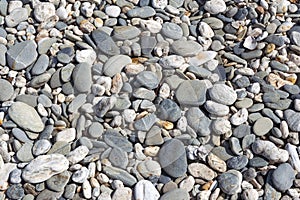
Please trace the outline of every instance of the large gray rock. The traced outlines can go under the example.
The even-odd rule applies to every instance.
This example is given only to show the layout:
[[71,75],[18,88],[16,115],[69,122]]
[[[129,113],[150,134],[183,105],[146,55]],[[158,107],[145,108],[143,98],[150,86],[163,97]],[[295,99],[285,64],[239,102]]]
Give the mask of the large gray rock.
[[7,52],[7,62],[10,68],[14,70],[21,70],[26,68],[30,65],[36,60],[38,55],[36,50],[37,46],[35,42],[31,40],[27,40],[16,44],[11,47]]
[[290,164],[288,163],[284,163],[280,165],[274,171],[271,177],[272,182],[274,187],[278,190],[283,192],[289,189],[290,189],[293,184],[293,182],[295,179],[295,174],[294,170]]
[[19,126],[25,130],[31,131],[34,132],[39,132],[43,131],[44,127],[44,125],[40,117],[35,109],[27,104],[20,102],[16,102],[12,104],[8,111],[9,117]]

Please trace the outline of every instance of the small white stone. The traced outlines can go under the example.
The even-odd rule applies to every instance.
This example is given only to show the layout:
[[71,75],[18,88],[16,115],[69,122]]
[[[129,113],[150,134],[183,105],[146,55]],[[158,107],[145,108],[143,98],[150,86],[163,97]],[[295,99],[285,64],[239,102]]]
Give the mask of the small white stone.
[[59,7],[56,11],[56,15],[58,16],[60,20],[66,20],[68,17],[68,13],[66,9],[67,8],[61,7]]
[[216,118],[218,119],[214,120],[211,126],[212,126],[212,130],[213,130],[215,134],[220,135],[228,134],[228,133],[232,132],[231,127],[230,121],[226,119],[222,118]]
[[259,196],[258,192],[254,189],[247,189],[243,191],[242,195],[242,199],[245,200],[256,200],[260,197]]
[[151,33],[155,33],[155,34],[160,32],[162,28],[162,26],[160,22],[152,20],[141,20],[140,23],[141,27],[146,30],[150,31]]
[[38,4],[34,7],[34,15],[37,21],[42,22],[43,22],[49,18],[55,15],[55,8],[54,4],[47,2],[42,2]]
[[248,49],[250,50],[254,50],[257,46],[257,42],[256,42],[255,38],[251,37],[253,36],[248,36],[244,41],[243,46]]
[[168,0],[152,0],[151,3],[152,1],[152,5],[155,9],[156,8],[164,9],[168,4]]
[[14,9],[19,8],[21,8],[23,5],[22,1],[9,1],[8,9],[8,13],[11,13]]
[[199,28],[198,28],[201,35],[202,36],[207,38],[211,38],[214,37],[214,32],[210,26],[206,23],[204,22],[200,22],[199,24]]
[[296,170],[298,172],[300,172],[300,163],[299,154],[297,152],[297,148],[296,146],[289,143],[288,143],[285,148],[288,152],[290,156],[290,160],[292,165]]
[[151,182],[147,180],[140,180],[135,186],[134,191],[134,195],[135,199],[146,200],[158,200],[160,198],[160,194]]
[[66,129],[57,133],[56,136],[56,141],[60,141],[71,142],[74,140],[75,140],[76,136],[76,129],[74,128],[70,128]]
[[248,117],[248,112],[246,108],[243,108],[238,111],[238,112],[231,116],[230,120],[232,124],[236,126],[240,125],[245,122],[247,121]]
[[80,62],[85,62],[90,64],[92,65],[95,61],[97,57],[96,52],[92,49],[84,49],[86,50],[77,51],[76,54],[76,58],[77,62],[82,63]]
[[191,190],[192,190],[195,183],[195,180],[193,176],[188,176],[188,177],[184,179],[184,180],[180,182],[179,187],[180,188],[186,189],[189,193]]
[[120,7],[113,5],[112,6],[108,6],[105,8],[105,12],[108,16],[113,17],[118,17],[120,15],[121,11]]
[[211,14],[216,14],[224,12],[226,9],[226,5],[224,1],[225,0],[212,0],[210,1],[206,1],[205,6],[204,4],[204,9],[210,13]]
[[210,51],[203,51],[201,52],[195,56],[190,58],[189,59],[189,64],[193,66],[199,66],[207,62],[212,60],[216,57],[217,53],[218,52]]
[[132,190],[130,188],[126,187],[122,188],[120,188],[116,189],[112,196],[112,200],[131,200],[132,198]]
[[79,162],[84,159],[87,154],[89,153],[89,149],[85,146],[82,146],[84,145],[78,147],[72,151],[66,156],[69,161],[71,164],[75,164]]
[[82,185],[83,192],[83,196],[87,199],[91,199],[92,195],[92,188],[88,180],[85,180]]

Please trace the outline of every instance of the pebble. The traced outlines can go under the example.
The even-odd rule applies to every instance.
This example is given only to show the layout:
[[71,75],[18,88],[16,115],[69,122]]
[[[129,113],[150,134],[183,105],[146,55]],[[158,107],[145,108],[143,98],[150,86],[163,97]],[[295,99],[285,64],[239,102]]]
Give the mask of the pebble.
[[262,136],[267,134],[272,129],[273,125],[273,121],[271,119],[266,117],[263,117],[259,119],[254,123],[253,130],[253,132],[258,136]]
[[156,112],[156,114],[159,118],[163,120],[167,120],[172,122],[176,122],[181,116],[181,111],[179,106],[173,101],[169,99],[164,99],[160,104]]
[[82,168],[78,170],[73,173],[71,178],[73,182],[74,181],[76,183],[82,183],[86,181],[89,175],[89,171],[86,167],[82,167]]
[[285,150],[279,148],[273,143],[269,141],[260,140],[256,140],[252,145],[252,149],[255,154],[261,155],[268,159],[268,160],[276,163],[280,163],[285,162],[288,160],[289,156],[288,152]]
[[224,84],[216,84],[210,89],[209,90],[209,94],[211,99],[216,102],[225,105],[229,105],[233,104],[236,100],[237,99],[237,95],[235,91],[231,88],[228,86]]
[[113,148],[110,153],[109,158],[108,158],[110,162],[111,162],[113,166],[122,168],[126,168],[126,167],[128,163],[128,158],[127,153],[123,151],[119,148]]
[[141,8],[140,7],[132,9],[127,12],[128,17],[133,18],[137,17],[138,18],[143,18],[141,19],[148,18],[154,16],[156,12],[155,11],[152,7],[148,6],[145,6]]
[[[35,42],[31,40],[27,40],[16,44],[9,48],[9,49],[7,52],[7,62],[11,69],[12,68],[14,70],[21,70],[26,68],[30,65],[36,60],[38,55],[36,50],[37,46]],[[23,50],[26,49],[26,51]]]
[[152,200],[158,200],[160,198],[160,194],[151,182],[147,180],[140,180],[140,181],[136,183],[134,190],[134,197],[135,199]]
[[97,29],[92,32],[92,37],[95,42],[97,46],[100,51],[107,55],[113,56],[114,55],[118,55],[120,54],[120,50],[118,46],[115,43],[111,37],[105,32],[99,29]]
[[24,103],[20,102],[14,102],[10,107],[8,111],[8,113],[10,117],[17,125],[26,130],[34,132],[39,132],[43,131],[45,126],[44,125],[40,117],[34,108]]
[[78,147],[72,151],[66,156],[68,160],[72,165],[77,163],[84,159],[87,155],[89,153],[89,149],[85,146],[82,146],[84,145]]
[[8,198],[13,199],[21,199],[25,194],[24,189],[23,189],[21,184],[14,184],[12,185],[7,189],[6,194]]
[[148,71],[141,71],[135,78],[135,85],[138,87],[144,87],[148,89],[154,89],[158,87],[159,81],[158,77],[157,76],[154,72]]
[[6,101],[8,100],[13,96],[14,90],[13,86],[6,80],[4,79],[0,79],[0,89],[1,87],[0,96],[0,101]]
[[242,124],[247,121],[248,117],[248,112],[246,108],[243,108],[241,109],[233,115],[231,116],[230,120],[233,125],[238,126]]
[[300,113],[296,112],[292,110],[288,109],[289,110],[284,111],[284,117],[289,127],[292,131],[298,131],[296,132],[300,131],[300,127],[299,123],[297,123],[300,118]]
[[112,35],[114,39],[119,40],[127,40],[132,39],[140,35],[141,31],[137,28],[133,26],[116,26],[118,27],[114,27],[114,29]]
[[209,12],[209,13],[214,15],[217,14],[224,12],[226,9],[226,5],[224,1],[222,0],[209,0],[211,1],[207,1],[204,6],[204,9]]
[[117,6],[111,5],[113,6],[108,6],[105,8],[105,12],[108,16],[113,17],[118,17],[120,15],[121,11],[121,9]]
[[206,82],[198,80],[185,80],[187,81],[183,81],[178,87],[175,93],[176,98],[181,106],[197,106],[202,105],[205,103],[206,99],[206,92],[208,87],[207,86]]
[[73,68],[72,78],[74,85],[74,87],[78,93],[84,93],[90,91],[90,90],[92,83],[91,67],[90,64],[86,63],[81,63],[77,65],[76,65],[74,69]]
[[133,186],[137,181],[135,177],[131,175],[126,171],[121,169],[109,166],[105,166],[104,168],[103,166],[103,172],[107,174],[108,177],[115,179],[121,180],[124,184],[124,185]]
[[231,195],[237,194],[237,193],[241,192],[242,175],[239,171],[235,170],[228,170],[228,171],[222,174],[217,178],[219,185],[220,189],[226,194]]
[[203,51],[199,53],[195,56],[190,58],[189,60],[189,64],[193,66],[199,66],[212,60],[216,57],[217,53],[218,52],[210,51]]
[[42,74],[47,70],[49,63],[49,57],[45,54],[41,54],[43,55],[40,55],[36,62],[31,70],[31,73],[34,75],[38,75]]
[[69,165],[69,162],[63,155],[59,154],[52,154],[48,155],[41,155],[32,160],[24,169],[22,174],[22,178],[26,181],[30,183],[39,183],[44,181],[47,180],[53,176],[62,172],[68,169]]
[[248,158],[246,156],[243,155],[239,156],[233,157],[229,159],[226,161],[227,165],[227,167],[231,169],[240,170],[247,166],[248,162]]
[[36,141],[32,148],[32,151],[33,155],[37,156],[40,155],[47,153],[50,149],[52,145],[50,141],[45,139],[41,139],[41,140]]
[[[163,24],[162,27],[161,31],[162,35],[168,38],[175,39],[173,40],[177,40],[181,38],[182,38],[183,34],[183,32],[180,26],[174,23],[167,22]],[[154,1],[156,0],[152,0]]]
[[63,191],[68,182],[70,178],[70,173],[67,171],[65,171],[63,172],[53,176],[49,179],[46,182],[47,188],[48,188],[56,192],[58,192]]
[[34,8],[34,16],[37,21],[42,22],[46,21],[49,18],[55,15],[55,7],[52,3],[48,2],[40,2],[42,3],[38,3]]
[[168,200],[177,199],[186,200],[190,199],[189,196],[188,192],[184,189],[176,189],[172,190],[168,192],[161,196],[160,200]]
[[[185,149],[183,144],[180,140],[176,139],[171,139],[164,143],[159,152],[158,155],[159,162],[163,170],[169,175],[173,177],[179,177],[186,173],[187,169],[187,162]],[[173,149],[177,149],[177,151],[172,151]]]
[[16,8],[11,12],[10,13],[10,14],[5,17],[5,22],[8,27],[14,27],[18,25],[20,23],[28,19],[29,15],[28,10],[25,8]]
[[186,57],[190,56],[194,56],[201,52],[203,48],[202,47],[200,44],[194,41],[188,40],[189,41],[177,40],[171,44],[171,47],[175,54]]
[[103,73],[106,75],[111,77],[118,73],[122,72],[121,71],[125,66],[126,65],[131,63],[131,58],[129,56],[123,55],[115,55],[117,56],[112,56],[111,58],[107,60],[103,67]]
[[211,114],[215,115],[216,116],[225,116],[229,114],[229,107],[225,105],[217,103],[213,101],[208,100],[207,102],[206,100],[205,106],[206,110]]
[[209,181],[215,178],[216,177],[216,173],[211,169],[205,165],[200,163],[193,163],[188,165],[188,170],[191,175],[196,178],[200,178]]
[[295,179],[295,174],[293,169],[290,164],[286,163],[282,163],[284,164],[280,164],[274,171],[271,177],[272,181],[274,187],[280,191],[284,192],[285,191],[292,187],[293,183],[293,182]]

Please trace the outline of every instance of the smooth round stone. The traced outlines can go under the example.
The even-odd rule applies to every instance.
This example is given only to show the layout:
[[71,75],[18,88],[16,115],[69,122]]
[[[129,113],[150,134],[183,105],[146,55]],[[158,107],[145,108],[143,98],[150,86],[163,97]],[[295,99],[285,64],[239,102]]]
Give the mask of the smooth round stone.
[[207,87],[206,82],[198,80],[188,80],[184,81],[180,84],[175,92],[175,94],[176,98],[181,106],[199,106],[204,104],[206,100],[206,95]]
[[231,116],[230,120],[233,125],[237,126],[242,124],[247,121],[248,117],[248,112],[246,108],[243,108],[241,109],[236,113]]
[[232,132],[231,127],[230,121],[226,119],[222,118],[218,118],[214,120],[213,121],[211,125],[212,131],[213,129],[214,134],[218,135],[229,134]]
[[110,162],[111,162],[113,166],[122,168],[126,168],[126,167],[128,163],[128,157],[127,153],[122,150],[119,148],[113,148],[110,153],[108,158]]
[[159,81],[159,80],[157,76],[154,72],[150,71],[141,71],[135,78],[135,83],[137,87],[139,87],[143,86],[147,88],[148,89],[154,89],[158,87]]
[[148,6],[143,6],[145,7],[137,7],[128,11],[127,14],[129,17],[133,18],[137,17],[138,18],[142,18],[142,19],[151,17],[155,15],[156,13],[154,9],[152,7]]
[[[7,62],[11,69],[18,71],[26,68],[30,65],[36,60],[38,55],[36,50],[37,46],[35,42],[31,40],[27,40],[19,43],[13,44],[15,45],[11,46],[7,52]],[[25,49],[26,49],[26,51],[22,51]]]
[[189,200],[190,198],[188,193],[187,190],[183,189],[175,189],[173,190],[172,190],[168,192],[161,196],[160,200],[172,200],[176,199],[185,200]]
[[40,139],[42,140],[37,140],[34,145],[32,149],[32,153],[36,156],[47,153],[50,149],[52,145],[50,141],[45,139]]
[[44,125],[40,117],[34,108],[30,106],[27,104],[20,102],[16,102],[12,104],[8,111],[8,113],[10,117],[17,125],[26,130],[34,132],[39,132],[43,131],[44,127]]
[[152,126],[150,130],[147,132],[145,140],[145,144],[148,145],[161,145],[164,141],[162,135],[162,131],[160,127],[156,126]]
[[225,161],[224,161],[214,154],[213,153],[209,153],[207,157],[207,161],[210,167],[215,170],[219,172],[223,172],[222,173],[226,171],[227,170],[227,166]]
[[226,105],[231,105],[236,101],[237,97],[237,95],[235,91],[230,87],[224,84],[216,84],[209,90],[209,94],[212,100],[219,103]]
[[113,6],[108,6],[105,8],[105,12],[108,16],[113,17],[118,17],[120,15],[121,11],[120,7],[112,5]]
[[140,180],[140,181],[136,183],[134,190],[134,195],[135,199],[148,200],[158,200],[160,196],[159,192],[157,190],[153,184],[150,181],[146,180]]
[[238,138],[242,138],[251,133],[251,128],[250,126],[245,124],[242,124],[240,125],[233,130],[233,136],[234,136]]
[[[186,152],[183,144],[180,140],[176,139],[171,139],[164,143],[159,152],[158,155],[159,162],[164,171],[169,175],[173,177],[179,177],[186,173],[187,169],[187,163]],[[176,149],[176,151],[172,150]]]
[[65,129],[61,131],[56,134],[56,139],[54,140],[58,141],[73,142],[71,141],[75,140],[76,136],[76,129],[74,128],[68,128],[66,129]]
[[215,172],[204,164],[198,163],[192,163],[188,165],[188,170],[191,175],[196,178],[200,178],[209,181],[215,178],[218,175]]
[[273,121],[269,118],[265,117],[261,117],[263,118],[258,119],[255,123],[253,127],[253,132],[258,136],[262,136],[268,133],[269,133],[269,132],[273,127]]
[[254,167],[260,168],[263,167],[267,166],[269,163],[264,159],[260,157],[255,157],[249,160],[249,166]]
[[141,32],[137,27],[133,26],[118,26],[114,27],[114,30],[112,34],[114,39],[119,40],[129,40],[134,38],[140,35]]
[[70,178],[70,173],[67,171],[65,171],[61,173],[53,176],[49,179],[46,182],[47,188],[48,188],[54,191],[58,192],[63,191],[68,182]]
[[296,131],[299,132],[300,130],[300,126],[299,122],[300,118],[300,113],[298,112],[296,112],[292,110],[288,109],[289,110],[284,111],[284,117],[289,127],[292,131]]
[[163,24],[162,27],[161,31],[162,35],[168,38],[175,39],[173,40],[177,40],[181,38],[182,38],[183,34],[183,32],[180,26],[174,23],[167,22]]
[[187,111],[186,116],[188,124],[197,134],[199,136],[208,136],[211,132],[211,127],[210,129],[211,121],[198,107],[192,107]]
[[47,2],[40,2],[42,3],[38,3],[34,8],[34,12],[33,13],[36,20],[40,22],[43,22],[49,18],[55,15],[55,7],[53,3]]
[[293,95],[294,94],[299,94],[300,93],[300,89],[298,85],[289,85],[287,84],[283,86],[284,90],[285,90],[289,93]]
[[77,65],[76,65],[73,71],[72,76],[74,87],[78,93],[84,93],[89,91],[91,87],[92,83],[91,65],[87,63],[81,63]]
[[68,199],[73,199],[76,189],[76,184],[73,183],[73,184],[66,185],[63,196]]
[[106,61],[103,67],[103,73],[108,76],[113,77],[115,74],[120,73],[125,66],[126,65],[130,63],[131,63],[131,58],[129,56],[123,55],[115,55],[117,56],[113,56]]
[[190,40],[186,41],[180,40],[175,40],[171,45],[171,47],[174,53],[178,55],[180,55],[186,57],[190,56],[194,56],[201,52],[203,50],[202,46],[198,43],[194,41]]
[[179,106],[173,101],[169,99],[164,99],[160,104],[157,109],[157,111],[156,113],[159,118],[163,120],[167,120],[173,122],[177,121],[181,116],[181,110]]
[[13,199],[21,199],[24,195],[25,197],[25,194],[22,184],[14,184],[12,185],[7,189],[6,194],[8,198]]
[[206,110],[211,114],[215,115],[216,116],[225,116],[229,114],[229,107],[225,105],[217,103],[213,101],[208,100],[207,102],[206,100],[205,106]]
[[58,174],[68,169],[69,165],[69,162],[63,155],[59,154],[51,154],[49,155],[42,155],[37,157],[28,164],[24,169],[22,174],[22,178],[26,181],[30,183],[39,183],[44,181],[48,179],[54,175]]
[[88,133],[89,137],[95,138],[99,138],[98,137],[102,136],[103,132],[104,132],[104,128],[102,124],[97,122],[93,122],[95,123],[92,123],[88,130]]
[[14,89],[11,83],[4,79],[0,79],[0,89],[1,87],[0,94],[0,102],[2,101],[6,101],[10,99],[12,96],[14,92]]
[[77,50],[76,55],[75,57],[77,62],[80,63],[86,62],[87,63],[91,65],[94,63],[97,57],[97,56],[96,52],[92,49],[86,49],[84,50],[78,51]]
[[107,130],[103,136],[104,141],[110,146],[113,147],[121,148],[123,150],[127,152],[131,152],[133,148],[132,143],[127,140],[127,138],[122,135],[118,132],[114,130]]
[[282,163],[284,164],[280,164],[274,171],[272,175],[271,176],[272,183],[275,188],[280,191],[283,192],[287,190],[292,187],[293,183],[295,179],[295,174],[294,170],[290,164],[288,163]]
[[81,169],[74,172],[71,179],[76,183],[83,183],[86,179],[87,181],[87,179],[89,175],[89,171],[86,167],[82,167]]
[[202,22],[204,22],[208,24],[212,29],[219,29],[223,28],[224,24],[223,21],[215,17],[210,17],[202,19]]
[[49,65],[49,57],[45,54],[41,54],[43,55],[40,55],[36,62],[31,70],[32,75],[39,75],[45,72],[47,69]]
[[253,100],[249,98],[244,98],[243,100],[239,101],[236,102],[235,105],[238,109],[243,108],[250,108],[253,104]]
[[200,35],[206,38],[210,38],[214,37],[215,33],[214,35],[214,32],[210,26],[206,23],[202,21],[202,22],[199,23],[198,29],[200,33]]
[[216,14],[224,12],[226,9],[226,5],[224,1],[222,0],[212,0],[210,1],[206,1],[205,6],[204,4],[204,9],[210,13],[211,14]]
[[210,51],[201,51],[203,52],[199,52],[196,56],[189,58],[189,61],[188,59],[189,64],[196,67],[209,62],[210,61],[211,61],[216,57],[217,53],[218,52]]
[[89,149],[85,146],[82,146],[84,145],[78,147],[72,151],[66,156],[68,160],[71,164],[75,164],[79,162],[85,158],[88,154],[89,153]]
[[120,53],[120,51],[119,47],[115,44],[114,40],[110,37],[110,35],[104,31],[99,29],[97,29],[92,32],[92,36],[99,50],[103,53],[110,56],[117,55],[121,54]]
[[150,176],[160,177],[161,173],[161,168],[160,164],[156,161],[151,160],[147,160],[139,163],[137,167],[138,172],[144,177],[147,178],[152,177]]
[[247,166],[248,162],[248,158],[246,156],[242,155],[240,156],[233,157],[226,161],[227,165],[227,167],[233,169],[240,170]]
[[242,174],[238,171],[234,170],[230,170],[220,175],[217,179],[220,188],[225,194],[232,195],[241,192]]

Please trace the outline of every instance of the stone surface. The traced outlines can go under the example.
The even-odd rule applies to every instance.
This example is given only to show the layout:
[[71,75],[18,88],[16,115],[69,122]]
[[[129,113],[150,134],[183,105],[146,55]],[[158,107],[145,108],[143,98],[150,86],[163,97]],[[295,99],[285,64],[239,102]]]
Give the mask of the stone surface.
[[201,52],[202,48],[203,49],[201,45],[198,43],[194,41],[188,40],[190,41],[176,40],[178,41],[174,41],[171,46],[173,51],[177,54],[185,57],[192,56],[194,56]]
[[35,42],[30,40],[26,41],[24,41],[16,44],[9,48],[9,49],[7,52],[7,62],[11,69],[16,70],[21,70],[26,68],[30,65],[36,60],[38,55],[36,50],[37,46]]
[[34,16],[37,21],[42,22],[46,21],[46,20],[54,15],[55,15],[55,7],[52,3],[48,2],[42,2],[38,4],[34,7]]
[[116,73],[120,73],[125,66],[126,65],[130,63],[131,63],[131,58],[125,55],[117,55],[112,57],[104,64],[103,69],[104,74],[111,77],[115,75]]
[[0,101],[6,101],[10,99],[12,97],[14,90],[13,86],[6,80],[4,79],[0,79],[0,89],[1,87],[0,94]]
[[8,113],[11,119],[18,125],[22,128],[33,132],[39,132],[43,131],[44,127],[44,125],[40,117],[34,108],[24,103],[20,102],[14,102],[10,108],[9,107]]
[[160,200],[167,200],[176,199],[187,200],[189,199],[189,195],[187,191],[184,189],[176,189],[172,190],[168,192],[161,196]]
[[37,157],[30,162],[24,169],[22,174],[22,178],[26,181],[30,183],[39,183],[44,181],[47,180],[53,176],[62,172],[68,169],[69,165],[69,161],[63,155],[59,154],[51,154],[49,155],[42,155]]
[[89,91],[91,87],[92,83],[91,66],[90,64],[86,63],[81,63],[77,65],[76,65],[74,69],[72,74],[72,78],[74,85],[74,87],[78,93],[84,93]]
[[282,163],[284,164],[280,164],[274,171],[271,177],[272,182],[274,187],[280,191],[282,191],[283,192],[292,187],[294,179],[295,179],[295,174],[293,169],[290,164],[286,163]]
[[189,172],[193,177],[198,178],[200,178],[209,181],[215,178],[216,177],[216,173],[211,169],[205,165],[200,163],[191,163],[193,164],[189,164],[188,169]]
[[272,129],[273,125],[273,123],[271,119],[266,117],[261,117],[263,118],[258,119],[255,123],[253,127],[253,132],[258,136],[262,136],[266,134]]
[[[168,174],[173,177],[179,177],[186,173],[187,169],[187,162],[185,149],[183,143],[179,140],[175,139],[171,139],[164,143],[164,144],[161,148],[158,154],[158,156],[159,162],[164,171]],[[172,150],[176,149],[176,151]]]
[[140,180],[140,181],[136,183],[134,190],[134,195],[135,199],[152,200],[158,200],[160,198],[160,194],[159,193],[151,182],[147,180]]
[[242,174],[238,171],[234,170],[230,170],[222,174],[217,178],[219,185],[219,186],[223,192],[229,195],[237,194],[237,193],[241,192]]
[[209,94],[212,100],[219,103],[226,105],[230,105],[234,103],[235,102],[237,98],[237,94],[236,93],[233,89],[228,86],[224,84],[216,84],[210,89],[209,90]]
[[109,166],[107,166],[103,168],[103,171],[111,178],[120,180],[125,184],[123,185],[133,186],[137,181],[135,177],[131,175],[126,171],[121,169]]

